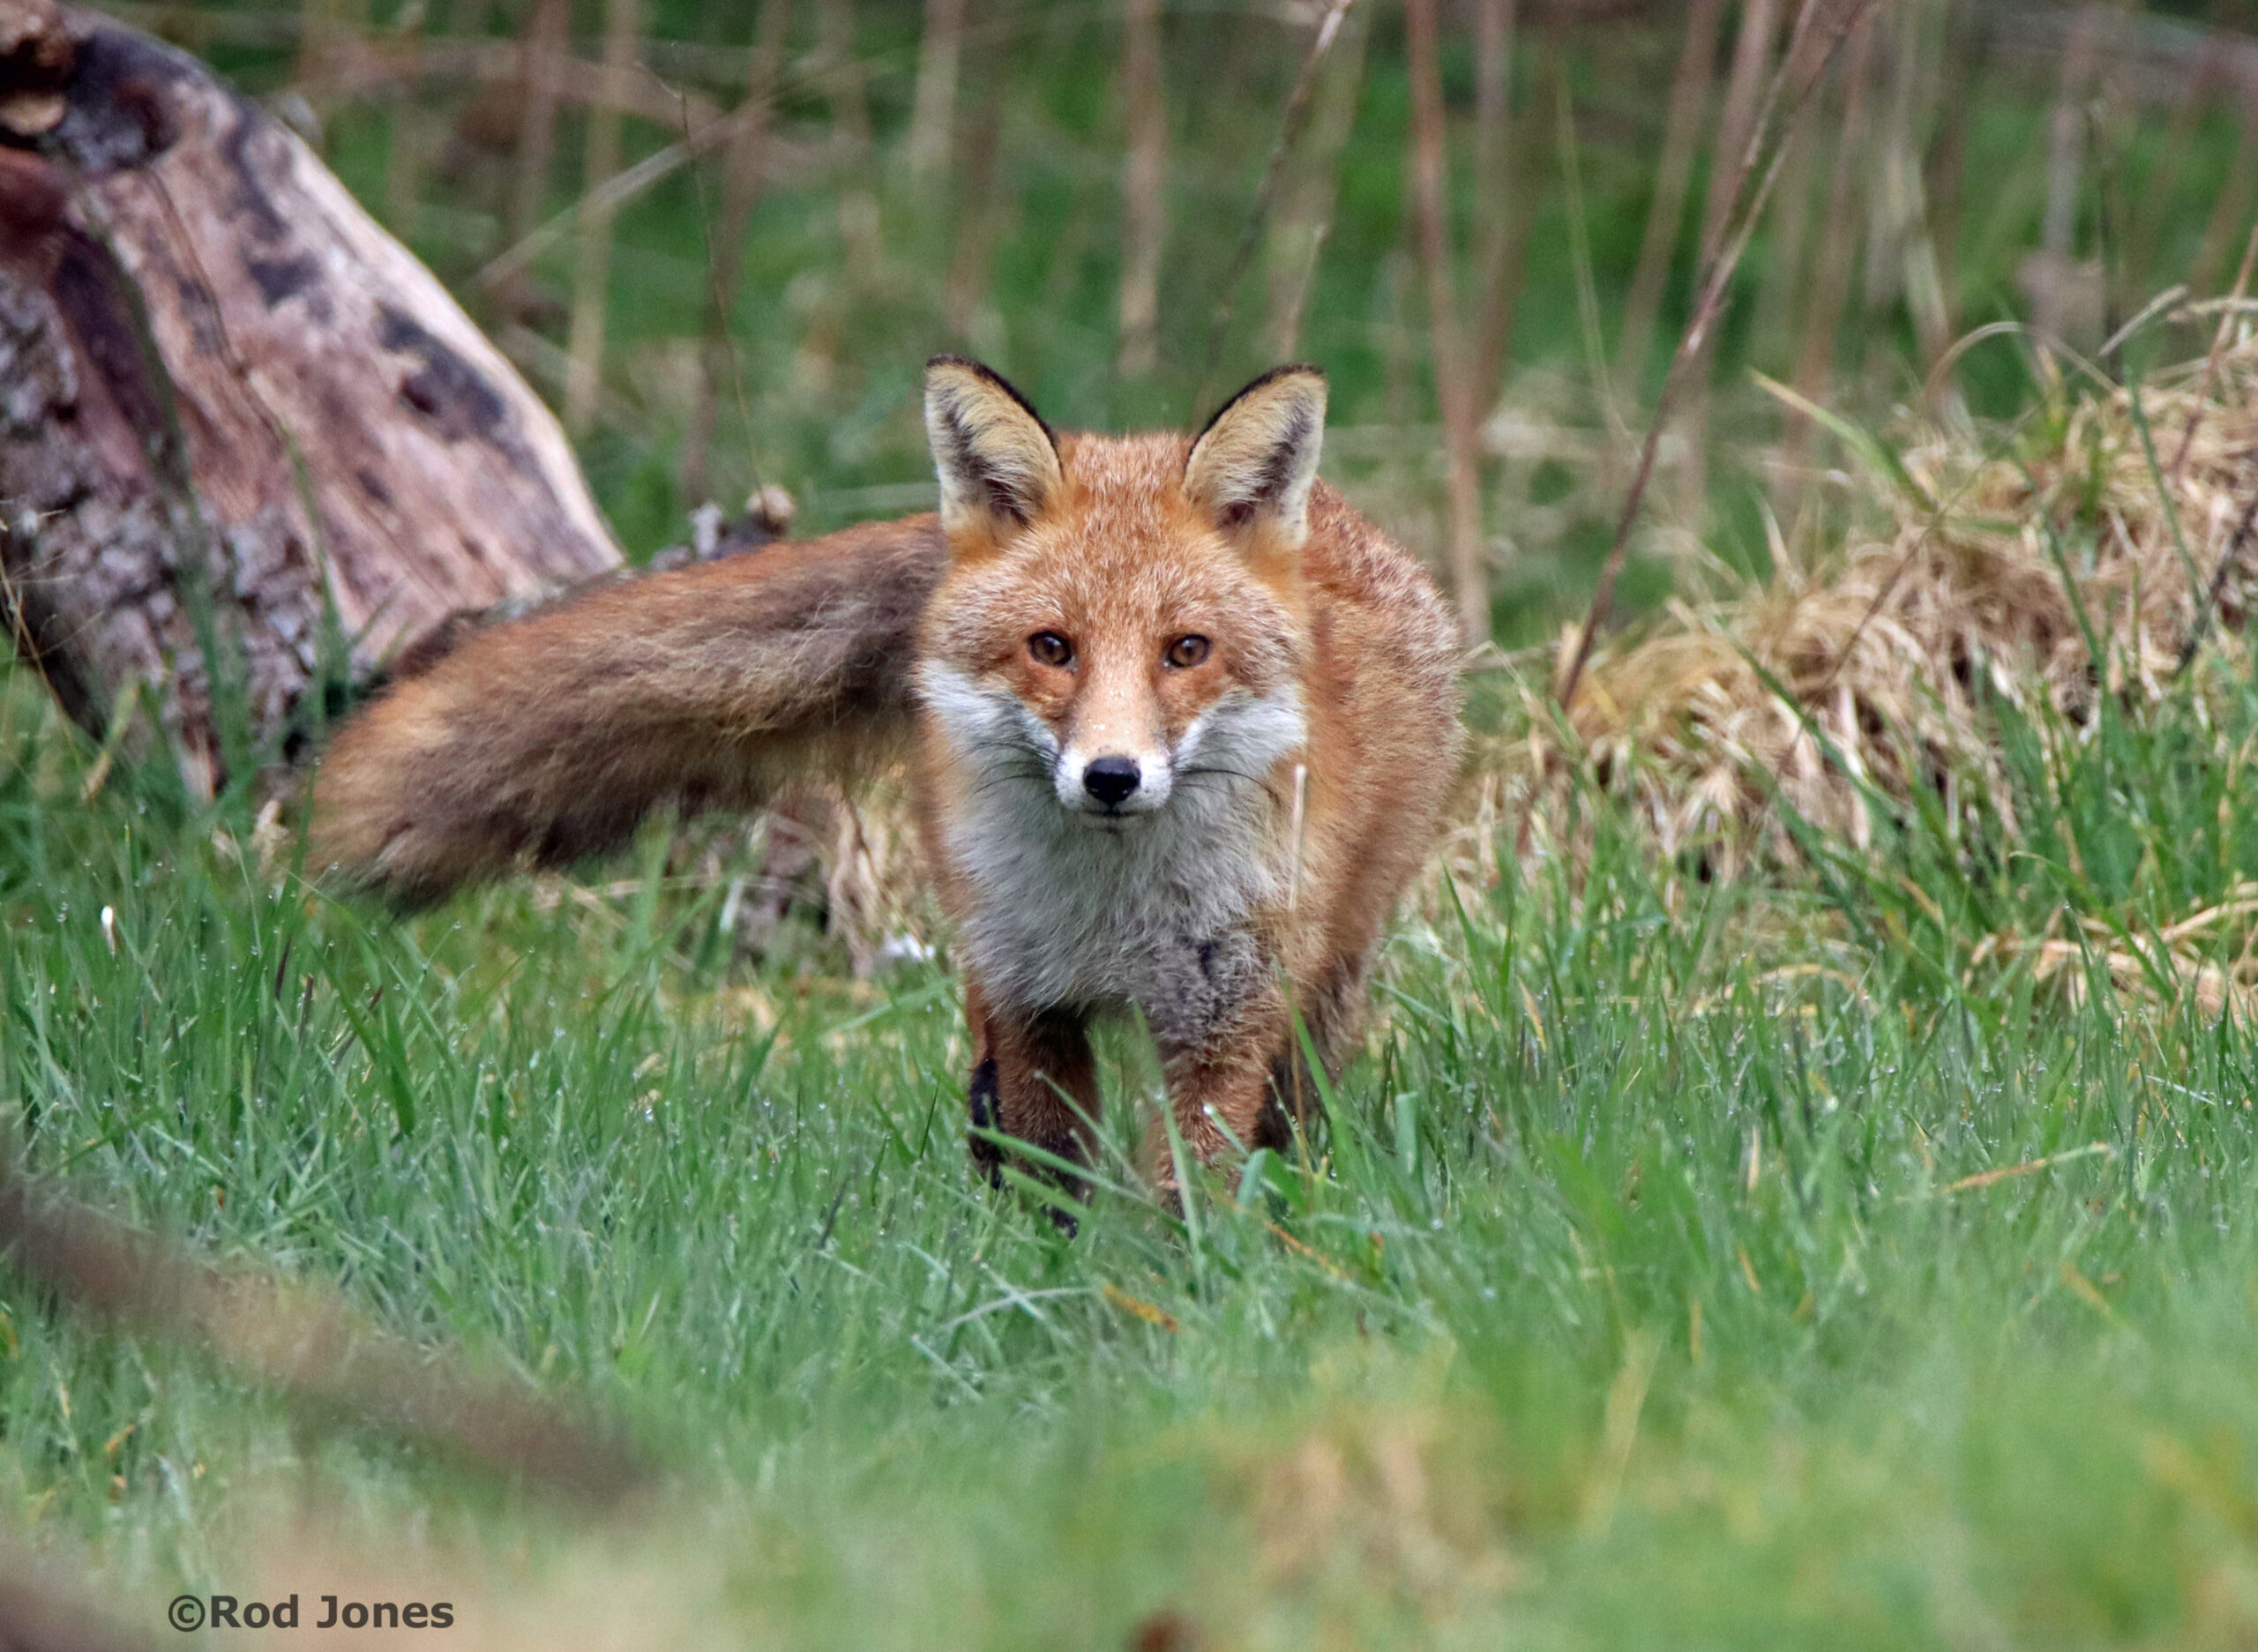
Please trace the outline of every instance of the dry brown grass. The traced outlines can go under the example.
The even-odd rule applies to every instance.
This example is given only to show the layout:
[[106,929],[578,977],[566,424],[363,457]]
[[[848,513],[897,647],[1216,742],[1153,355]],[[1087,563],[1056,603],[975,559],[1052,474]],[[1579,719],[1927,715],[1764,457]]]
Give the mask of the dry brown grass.
[[2247,339],[2132,391],[2082,368],[2012,432],[1986,443],[1938,427],[1910,430],[1894,452],[1874,443],[1858,487],[1874,525],[1838,553],[1799,562],[1778,545],[1771,579],[1707,602],[1673,602],[1660,617],[1600,650],[1564,729],[1537,682],[1522,685],[1522,709],[1477,752],[1471,816],[1483,825],[1510,824],[1523,846],[1574,848],[1571,794],[1589,776],[1630,802],[1665,854],[1697,851],[1718,871],[1791,853],[1775,794],[1816,827],[1864,847],[1872,841],[1873,801],[1935,787],[1955,808],[1965,788],[1983,789],[2015,830],[1985,699],[2053,707],[2072,732],[2088,726],[2099,695],[2132,704],[2155,700],[2201,642],[2238,652],[2250,587],[2249,508],[2258,475],[2258,342]]

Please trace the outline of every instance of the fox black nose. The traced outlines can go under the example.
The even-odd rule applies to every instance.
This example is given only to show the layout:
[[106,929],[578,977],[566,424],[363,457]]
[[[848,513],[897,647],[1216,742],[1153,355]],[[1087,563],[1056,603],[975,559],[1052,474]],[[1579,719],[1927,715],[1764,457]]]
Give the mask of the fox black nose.
[[1104,757],[1092,760],[1085,769],[1083,784],[1087,792],[1100,803],[1109,806],[1119,804],[1137,790],[1140,781],[1139,766],[1134,759],[1118,757]]

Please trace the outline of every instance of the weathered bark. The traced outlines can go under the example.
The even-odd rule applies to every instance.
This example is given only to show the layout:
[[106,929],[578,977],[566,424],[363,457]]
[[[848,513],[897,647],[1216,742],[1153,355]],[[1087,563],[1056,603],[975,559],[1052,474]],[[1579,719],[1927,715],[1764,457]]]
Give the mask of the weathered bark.
[[302,698],[331,667],[360,677],[452,614],[602,573],[621,562],[555,420],[423,267],[377,226],[302,144],[187,56],[99,16],[34,0],[0,0],[0,587],[15,640],[80,723],[96,733],[131,684],[149,684],[184,776],[208,791],[236,764],[287,745]]

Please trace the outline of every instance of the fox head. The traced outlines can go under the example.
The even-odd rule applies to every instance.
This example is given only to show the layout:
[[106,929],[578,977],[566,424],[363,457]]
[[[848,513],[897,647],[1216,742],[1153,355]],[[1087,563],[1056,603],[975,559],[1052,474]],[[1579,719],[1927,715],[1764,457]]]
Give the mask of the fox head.
[[1300,575],[1327,403],[1324,376],[1309,366],[1282,367],[1257,379],[1222,407],[1196,440],[1173,435],[1117,437],[1056,434],[1012,386],[983,365],[946,355],[928,364],[924,407],[951,564],[924,618],[920,677],[923,703],[977,784],[1047,791],[1080,825],[1129,832],[1183,800],[1269,786],[1272,771],[1305,736],[1299,681],[1305,651]]

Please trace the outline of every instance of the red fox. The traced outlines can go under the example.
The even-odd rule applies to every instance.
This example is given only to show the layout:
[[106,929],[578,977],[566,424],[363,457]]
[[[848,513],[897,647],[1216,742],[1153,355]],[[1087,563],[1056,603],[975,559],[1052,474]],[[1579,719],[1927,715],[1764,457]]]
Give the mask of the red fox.
[[[823,773],[849,778],[890,743],[908,739],[922,834],[958,939],[974,1057],[968,1098],[976,1161],[999,1180],[1002,1137],[1062,1163],[1088,1165],[1099,1098],[1087,1028],[1094,1016],[1135,1008],[1158,1043],[1180,1139],[1203,1160],[1286,1141],[1304,1086],[1296,1017],[1328,1067],[1354,1032],[1380,930],[1432,848],[1462,755],[1456,627],[1423,569],[1316,478],[1327,388],[1315,368],[1278,368],[1233,397],[1197,437],[1055,433],[1013,388],[982,364],[944,355],[925,373],[925,420],[939,482],[939,512],[626,582],[474,636],[423,674],[400,681],[339,735],[315,788],[313,860],[413,905],[523,860],[557,864],[616,844],[652,809],[755,808],[778,782]],[[1165,1149],[1155,1173],[1173,1190]]]

